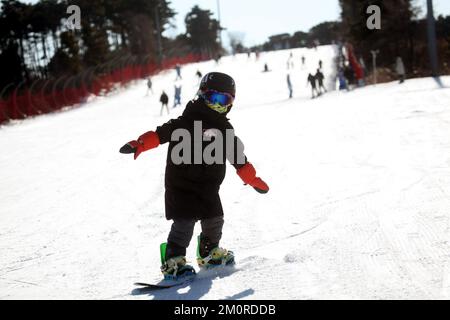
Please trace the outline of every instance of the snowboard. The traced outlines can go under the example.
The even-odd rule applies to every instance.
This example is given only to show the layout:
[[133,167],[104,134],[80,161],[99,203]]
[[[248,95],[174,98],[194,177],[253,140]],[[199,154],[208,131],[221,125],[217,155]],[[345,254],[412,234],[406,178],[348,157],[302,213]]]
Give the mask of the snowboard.
[[135,286],[138,286],[147,291],[148,290],[159,290],[171,288],[189,283],[193,281],[196,275],[197,274],[191,274],[191,275],[183,277],[179,279],[175,280],[168,280],[164,279],[159,282],[154,284],[150,283],[138,282],[134,283]]
[[[182,285],[188,283],[193,280],[196,275],[194,269],[193,272],[189,272],[189,274],[185,275],[172,279],[163,279],[155,284],[142,282],[137,282],[133,284],[142,288],[140,289],[146,291],[166,289]],[[167,243],[161,243],[160,248],[160,252],[161,264],[165,264],[165,258],[167,246]]]
[[198,280],[217,277],[225,277],[230,275],[238,270],[235,265],[219,265],[215,267],[211,267],[207,269],[202,269],[194,274],[188,275],[175,280],[170,280],[164,279],[156,283],[137,282],[133,285],[140,287],[138,290],[144,292],[174,288],[175,287],[184,285],[189,284],[193,282],[198,279]]
[[[220,275],[221,271],[233,271],[235,264],[233,257],[232,263],[227,265],[223,264],[202,269],[198,272],[193,271],[193,273],[189,272],[189,274],[181,276],[175,279],[164,279],[154,284],[150,283],[142,282],[138,282],[134,283],[135,286],[139,286],[141,291],[146,291],[159,290],[171,288],[183,285],[192,282],[196,278],[203,278],[207,277]],[[160,252],[161,264],[165,264],[165,256],[167,247],[167,243],[162,243],[160,246]],[[199,250],[197,247],[197,255],[200,256]],[[200,235],[197,240],[200,241]]]

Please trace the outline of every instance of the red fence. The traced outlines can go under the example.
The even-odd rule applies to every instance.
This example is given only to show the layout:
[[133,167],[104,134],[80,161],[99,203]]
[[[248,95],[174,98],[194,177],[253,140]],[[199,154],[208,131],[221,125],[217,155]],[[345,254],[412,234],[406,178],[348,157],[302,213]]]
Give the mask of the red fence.
[[[158,72],[172,68],[176,65],[197,62],[204,60],[206,58],[196,55],[190,55],[182,58],[173,58],[164,60],[160,65],[155,63],[139,64],[126,64],[122,66],[111,68],[107,71],[100,74],[96,74],[96,68],[91,68],[77,75],[71,76],[64,76],[57,79],[43,80],[39,80],[35,82],[28,88],[22,88],[21,83],[11,92],[7,98],[3,98],[0,91],[0,124],[13,119],[23,119],[27,117],[51,112],[82,103],[91,95],[97,96],[106,94],[118,87],[123,86],[131,81],[144,78],[157,73]],[[106,67],[107,68],[115,62],[110,62]]]

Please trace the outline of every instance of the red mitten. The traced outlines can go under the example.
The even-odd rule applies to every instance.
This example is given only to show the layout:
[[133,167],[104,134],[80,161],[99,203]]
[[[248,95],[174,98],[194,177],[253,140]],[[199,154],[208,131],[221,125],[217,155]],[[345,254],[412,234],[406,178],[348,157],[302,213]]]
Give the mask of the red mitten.
[[237,173],[241,179],[242,179],[245,184],[248,184],[254,188],[257,192],[262,193],[266,193],[270,190],[269,189],[268,185],[260,178],[256,176],[256,171],[252,164],[247,162],[244,166],[237,170]]
[[129,142],[122,147],[119,152],[125,154],[134,153],[134,160],[143,152],[157,147],[160,143],[159,137],[157,133],[152,131],[149,131],[139,137],[137,141],[135,140]]

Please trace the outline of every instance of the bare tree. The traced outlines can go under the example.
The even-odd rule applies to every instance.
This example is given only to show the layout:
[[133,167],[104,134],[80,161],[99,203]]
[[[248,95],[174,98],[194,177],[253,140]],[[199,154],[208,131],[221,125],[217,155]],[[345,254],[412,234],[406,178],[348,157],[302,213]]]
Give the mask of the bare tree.
[[230,45],[233,54],[240,53],[243,51],[244,47],[243,42],[245,38],[245,32],[233,31],[232,32],[228,32],[229,42],[230,40]]

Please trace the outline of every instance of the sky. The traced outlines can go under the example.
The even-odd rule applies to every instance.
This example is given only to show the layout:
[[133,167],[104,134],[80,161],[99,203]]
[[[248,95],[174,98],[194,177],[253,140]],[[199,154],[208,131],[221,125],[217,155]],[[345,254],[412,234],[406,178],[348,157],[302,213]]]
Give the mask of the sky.
[[[203,9],[209,9],[218,19],[218,2],[220,6],[221,25],[226,29],[222,34],[223,44],[228,47],[228,33],[239,33],[243,39],[244,45],[249,46],[261,44],[267,41],[269,36],[282,33],[288,33],[292,34],[297,31],[307,31],[312,27],[322,22],[335,20],[339,19],[340,11],[338,0],[214,0],[169,0],[173,9],[178,13],[172,21],[175,27],[165,31],[165,36],[174,37],[178,34],[185,32],[184,19],[187,13],[196,5]],[[436,16],[440,14],[450,15],[450,0],[433,0]],[[416,0],[417,4],[426,12],[426,0]],[[34,3],[38,0],[27,0],[21,2]]]
[[220,5],[221,25],[226,29],[222,35],[225,46],[228,41],[227,32],[240,32],[244,37],[243,41],[246,46],[250,46],[265,43],[269,36],[281,33],[293,33],[297,31],[307,31],[313,26],[321,22],[335,20],[339,18],[339,8],[337,0],[317,0],[313,1],[305,0],[192,0],[170,0],[174,9],[178,14],[176,17],[177,30],[170,30],[165,34],[170,35],[185,32],[184,22],[184,18],[194,5],[198,4],[200,8],[210,10],[215,14],[215,18],[218,18],[217,11],[219,1]]
[[[184,18],[194,5],[198,4],[200,8],[212,11],[217,16],[218,1],[220,5],[221,25],[228,29],[223,32],[223,41],[226,46],[228,41],[227,32],[240,32],[244,34],[244,45],[250,46],[261,44],[267,41],[269,36],[281,33],[288,33],[292,34],[297,31],[307,31],[312,27],[322,22],[336,20],[340,18],[340,8],[337,0],[316,0],[312,1],[308,0],[170,0],[173,8],[178,13],[174,21],[177,27],[176,29],[168,30],[165,35],[171,36],[185,32],[184,22]],[[450,0],[434,0],[434,7],[436,16],[440,14],[450,15]],[[423,8],[423,12],[426,13],[426,0],[416,0],[417,5]]]

